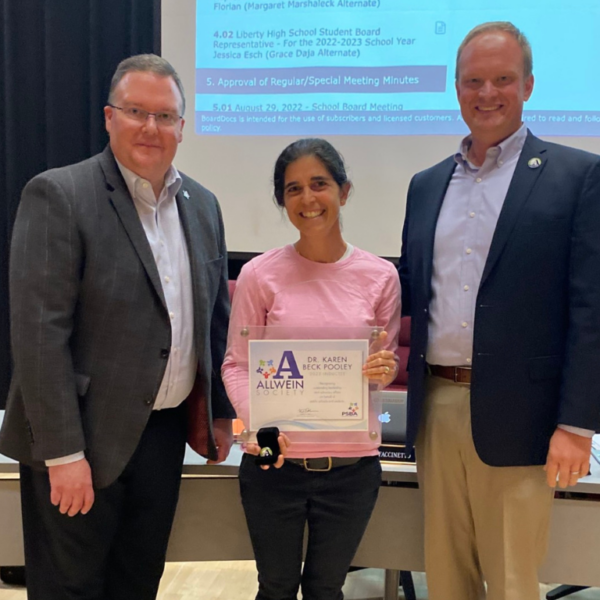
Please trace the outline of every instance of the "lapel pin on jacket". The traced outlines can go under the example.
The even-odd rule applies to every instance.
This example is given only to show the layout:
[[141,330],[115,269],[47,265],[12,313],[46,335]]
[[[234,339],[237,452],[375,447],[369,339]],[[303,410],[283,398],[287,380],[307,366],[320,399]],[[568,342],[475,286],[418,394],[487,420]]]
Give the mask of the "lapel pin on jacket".
[[184,197],[189,200],[190,198],[189,192],[187,190],[183,190],[183,192],[182,192]]
[[538,168],[542,164],[542,160],[538,157],[536,157],[529,160],[528,163],[529,168],[534,169]]

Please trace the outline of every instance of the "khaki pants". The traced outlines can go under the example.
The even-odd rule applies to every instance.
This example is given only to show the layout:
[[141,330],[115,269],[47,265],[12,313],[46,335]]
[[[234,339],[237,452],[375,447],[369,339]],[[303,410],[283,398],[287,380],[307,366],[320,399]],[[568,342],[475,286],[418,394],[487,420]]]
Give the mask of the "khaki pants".
[[[553,492],[547,485],[543,467],[491,467],[483,463],[476,453],[471,432],[470,401],[470,386],[431,376],[428,381],[427,397],[422,424],[416,446],[419,484],[424,494],[425,526],[425,559],[430,600],[540,600],[537,572],[546,551]],[[487,585],[487,597],[484,587],[484,580]]]

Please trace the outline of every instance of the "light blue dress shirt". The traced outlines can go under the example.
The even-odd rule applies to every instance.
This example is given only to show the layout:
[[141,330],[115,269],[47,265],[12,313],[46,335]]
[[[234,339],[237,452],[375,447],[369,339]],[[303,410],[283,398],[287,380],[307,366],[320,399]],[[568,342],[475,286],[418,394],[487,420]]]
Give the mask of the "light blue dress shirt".
[[432,282],[432,299],[430,304],[429,341],[426,360],[430,364],[453,366],[471,366],[473,350],[473,329],[477,294],[499,215],[527,135],[527,130],[524,124],[518,131],[497,146],[489,149],[484,162],[479,168],[468,161],[467,156],[470,141],[468,137],[463,140],[459,152],[454,156],[457,164],[445,196],[437,222],[434,245]]
[[[448,366],[470,366],[472,362],[474,321],[477,295],[497,222],[527,136],[527,127],[523,124],[518,131],[495,147],[488,149],[484,163],[478,168],[467,159],[470,137],[464,139],[455,158],[457,165],[450,182],[439,215],[435,233],[432,278],[432,297],[429,310],[429,340],[427,352],[427,363]],[[591,438],[593,431],[565,425],[558,425],[564,430]]]

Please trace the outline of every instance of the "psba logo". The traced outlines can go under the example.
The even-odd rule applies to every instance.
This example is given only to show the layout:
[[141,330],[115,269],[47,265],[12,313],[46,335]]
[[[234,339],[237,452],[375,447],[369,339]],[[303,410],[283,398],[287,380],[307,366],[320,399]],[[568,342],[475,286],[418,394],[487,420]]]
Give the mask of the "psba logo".
[[350,403],[348,410],[342,412],[342,416],[357,416],[358,414],[358,403]]

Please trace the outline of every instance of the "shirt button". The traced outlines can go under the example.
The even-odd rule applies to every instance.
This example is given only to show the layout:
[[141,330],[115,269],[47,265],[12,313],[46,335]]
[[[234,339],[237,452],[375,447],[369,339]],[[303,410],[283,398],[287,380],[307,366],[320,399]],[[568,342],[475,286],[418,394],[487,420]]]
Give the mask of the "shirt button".
[[471,364],[472,360],[471,362],[471,358],[466,358],[466,362],[467,364]]
[[169,315],[170,319],[174,319],[175,316],[173,312],[170,312]]
[[169,276],[165,276],[164,280],[165,280],[166,283],[169,283],[170,282],[170,278]]
[[478,177],[476,180],[477,183],[481,183],[482,182],[482,178]]
[[476,213],[474,212],[470,212],[469,215],[470,218],[474,218],[476,215]]
[[462,324],[461,324],[463,328],[467,328],[468,327],[468,323],[466,322],[462,322]]
[[467,248],[466,250],[466,254],[468,254],[468,255],[472,253],[472,249],[471,248]]
[[503,165],[504,163],[501,159],[498,163],[499,165]]
[[142,185],[143,188],[146,189],[150,186],[149,185],[147,182],[144,182]]
[[470,289],[468,285],[465,285],[463,289],[465,290],[463,291],[469,291],[469,289]]

